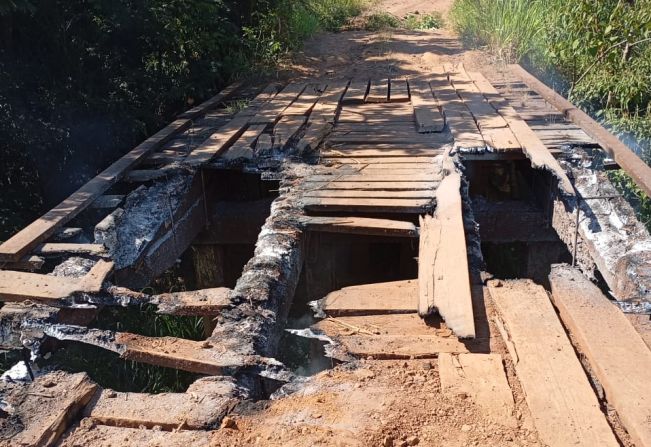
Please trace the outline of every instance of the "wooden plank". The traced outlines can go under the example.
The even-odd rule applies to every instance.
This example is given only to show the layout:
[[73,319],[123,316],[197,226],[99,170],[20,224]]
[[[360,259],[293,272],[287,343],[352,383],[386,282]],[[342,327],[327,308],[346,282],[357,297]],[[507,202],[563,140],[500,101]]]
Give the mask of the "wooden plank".
[[222,157],[223,159],[232,160],[240,158],[251,159],[254,157],[253,146],[262,133],[263,133],[267,126],[266,124],[255,124],[248,127],[239,138],[228,150]]
[[303,201],[304,208],[309,211],[342,211],[399,213],[419,213],[426,212],[432,208],[434,203],[432,199],[368,199],[364,198],[360,199],[332,198],[308,198]]
[[52,301],[64,300],[77,292],[96,293],[101,291],[103,283],[113,268],[113,262],[99,260],[86,275],[80,278],[71,278],[23,272],[0,270],[0,301],[21,301],[28,300],[52,304]]
[[469,73],[469,76],[491,103],[497,108],[499,112],[505,119],[521,145],[524,153],[531,161],[532,167],[540,169],[545,169],[551,172],[559,181],[559,186],[567,195],[574,195],[574,189],[564,170],[546,147],[526,123],[526,122],[519,117],[516,111],[505,102],[491,84],[479,73]]
[[416,125],[412,122],[390,122],[378,125],[370,123],[338,123],[335,129],[335,131],[339,133],[350,132],[374,132],[381,128],[382,131],[408,133],[414,133],[416,130]]
[[97,387],[85,373],[71,374],[60,372],[54,372],[37,377],[34,382],[22,385],[17,389],[7,385],[2,386],[3,401],[11,408],[12,418],[20,424],[21,428],[13,436],[11,432],[12,426],[8,425],[3,433],[4,446],[48,446],[57,445],[58,440],[74,421],[79,413],[89,402],[95,393]]
[[396,198],[413,198],[411,199],[433,198],[434,194],[432,190],[420,190],[396,191],[376,189],[372,190],[364,190],[354,189],[356,190],[328,189],[309,191],[303,194],[303,197],[316,197],[339,198],[383,198],[387,199]]
[[388,123],[396,123],[400,122],[409,123],[413,122],[413,111],[408,109],[402,110],[394,110],[390,109],[378,110],[373,110],[361,107],[357,107],[354,109],[343,109],[339,115],[336,123],[367,123],[377,125]]
[[515,405],[512,393],[506,378],[501,355],[497,354],[459,354],[441,353],[438,359],[439,373],[442,391],[453,398],[462,393],[467,396],[480,407],[482,411],[492,422],[509,427],[516,428],[518,424],[515,414]]
[[164,393],[158,394],[136,393],[117,393],[111,390],[103,390],[96,402],[87,415],[95,424],[108,426],[137,428],[144,427],[148,428],[159,427],[163,430],[175,430],[180,427],[193,430],[205,430],[217,427],[223,418],[237,401],[229,396],[223,396],[206,393],[200,395],[193,393]]
[[384,103],[388,102],[389,98],[389,79],[384,79],[382,80],[372,80],[370,84],[370,88],[365,100],[368,103]]
[[403,158],[409,156],[421,156],[430,157],[444,153],[442,149],[430,147],[404,147],[404,145],[392,145],[393,147],[366,148],[365,146],[360,146],[356,148],[348,146],[344,147],[337,146],[326,149],[321,152],[321,156],[325,158],[365,158],[378,157],[384,160],[388,157]]
[[408,85],[406,79],[390,79],[390,86],[389,101],[393,103],[398,102],[409,102],[410,98]]
[[88,440],[92,439],[93,447],[118,447],[127,446],[150,447],[207,447],[211,445],[209,431],[184,430],[170,431],[115,427],[82,423],[71,432],[61,443],[61,447],[76,447],[88,445]]
[[381,236],[406,237],[411,238],[418,237],[418,229],[410,222],[399,221],[395,220],[354,217],[337,217],[315,216],[307,216],[301,220],[309,231],[366,235]]
[[458,173],[453,172],[444,178],[436,192],[436,208],[435,217],[426,216],[421,219],[421,236],[424,240],[419,249],[419,280],[425,281],[420,290],[419,314],[424,317],[437,311],[458,337],[465,338],[475,338],[475,330],[466,243],[462,212],[461,187],[461,178]]
[[631,314],[625,314],[625,315],[629,321],[640,335],[649,349],[651,349],[651,316],[647,315]]
[[651,389],[649,385],[651,370],[651,352],[624,314],[590,281],[579,271],[567,265],[553,265],[550,277],[553,301],[560,313],[561,319],[569,330],[578,346],[579,351],[586,355],[592,370],[604,389],[607,401],[614,407],[625,428],[637,446],[651,447]]
[[441,107],[447,124],[455,140],[455,146],[466,149],[485,148],[485,143],[469,109],[468,109],[455,90],[450,84],[446,76],[441,69],[436,69],[432,74],[430,83],[431,88]]
[[385,286],[377,285],[366,287],[345,288],[332,292],[318,302],[318,307],[328,315],[336,317],[340,316],[386,314],[417,313],[418,285],[417,280],[407,280],[397,283],[391,283]]
[[616,137],[588,115],[531,75],[519,65],[510,65],[509,69],[552,105],[562,112],[565,116],[585,131],[590,137],[594,138],[609,155],[633,178],[636,183],[647,195],[651,197],[651,166],[648,165],[627,146]]
[[356,174],[344,174],[322,175],[313,175],[307,178],[305,182],[331,182],[335,181],[344,182],[428,182],[438,180],[440,180],[440,174],[433,172],[429,173],[414,175],[371,174],[366,175],[362,173]]
[[162,294],[152,297],[151,303],[158,305],[158,313],[171,315],[186,316],[215,316],[219,315],[221,311],[233,305],[230,298],[231,289],[223,288],[215,288]]
[[448,67],[447,69],[452,83],[457,92],[473,115],[485,143],[490,147],[497,151],[521,150],[521,146],[518,140],[511,130],[508,126],[506,121],[486,99],[482,94],[477,87],[467,75],[462,66],[459,70]]
[[335,144],[344,143],[375,144],[387,144],[416,143],[436,147],[446,143],[448,141],[448,137],[439,133],[422,134],[414,133],[405,135],[379,132],[374,133],[340,133],[334,134],[328,138],[328,142]]
[[273,130],[273,133],[276,144],[280,147],[287,147],[292,138],[296,135],[307,120],[307,117],[302,115],[290,115],[288,116],[284,116],[276,125]]
[[283,116],[307,116],[313,108],[317,101],[327,88],[327,84],[308,84],[299,97],[283,112]]
[[100,244],[70,243],[46,243],[39,246],[35,251],[37,254],[44,255],[76,254],[84,254],[96,256],[103,256],[107,255],[107,251],[104,245]]
[[609,426],[580,363],[544,289],[528,280],[489,281],[489,289],[500,315],[505,333],[503,334],[514,362],[517,375],[522,385],[526,400],[541,441],[551,446],[594,446],[615,447],[619,445]]
[[369,80],[353,80],[347,90],[342,100],[341,99],[342,104],[360,104],[365,102],[366,95],[368,91],[369,87]]
[[[277,84],[271,84],[253,99],[247,108],[237,113],[234,118],[214,132],[201,144],[190,152],[182,162],[195,167],[207,163],[214,157],[220,155],[234,143],[238,140],[245,130],[260,108],[273,101],[276,96],[277,88]],[[267,119],[272,113],[268,108],[266,114],[261,116],[260,120]]]
[[271,100],[264,104],[258,112],[251,120],[251,124],[274,124],[280,117],[283,112],[289,107],[291,103],[297,99],[307,86],[304,84],[291,82],[284,88]]
[[327,90],[319,99],[313,109],[308,121],[308,126],[303,137],[296,145],[296,149],[300,153],[316,149],[332,130],[343,96],[346,92],[348,87],[348,82],[339,82],[329,84]]
[[316,182],[307,184],[304,190],[306,193],[310,191],[317,191],[321,189],[336,190],[354,190],[361,191],[365,190],[402,191],[410,191],[433,190],[441,183],[437,181],[421,182],[349,182],[337,180],[329,182]]
[[434,97],[430,85],[424,81],[414,80],[410,81],[411,101],[413,108],[413,115],[418,132],[423,133],[438,132],[442,132],[445,127],[445,120],[439,108],[438,102]]
[[[109,188],[122,179],[128,170],[135,166],[176,135],[188,128],[193,123],[189,118],[178,119],[149,138],[115,162],[102,172],[71,195],[61,203],[3,243],[0,247],[0,261],[17,261],[37,245],[45,240],[85,209],[97,198],[106,192]],[[231,96],[239,85],[232,85],[215,96],[215,101],[221,101]]]
[[374,165],[399,166],[402,164],[413,164],[417,163],[422,164],[432,164],[437,161],[430,155],[413,155],[411,156],[379,157],[332,157],[321,156],[322,164],[333,165],[340,165],[347,164],[355,166],[360,165]]
[[229,94],[225,95],[226,90],[225,90],[210,98],[204,102],[180,114],[177,118],[182,118],[194,120],[219,106],[230,96],[237,90],[241,88],[242,84],[241,82],[236,82],[227,87]]

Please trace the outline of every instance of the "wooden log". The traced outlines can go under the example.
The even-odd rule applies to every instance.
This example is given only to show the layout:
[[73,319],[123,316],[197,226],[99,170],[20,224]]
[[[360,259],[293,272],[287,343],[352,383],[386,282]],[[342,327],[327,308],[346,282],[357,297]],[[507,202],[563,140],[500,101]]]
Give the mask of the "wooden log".
[[624,314],[591,282],[579,271],[567,265],[554,265],[551,271],[550,280],[553,300],[560,313],[561,318],[577,343],[579,351],[586,355],[592,370],[605,391],[607,401],[614,407],[625,428],[637,446],[651,447],[651,390],[648,386],[651,368],[651,352]]
[[[110,166],[75,192],[61,203],[5,242],[0,247],[0,261],[17,261],[37,245],[55,233],[64,225],[85,209],[112,186],[122,179],[128,170],[135,166],[172,138],[192,125],[191,119],[182,118],[175,121],[152,136]],[[234,93],[239,85],[235,84],[225,89],[219,94],[215,96],[214,101],[221,101],[229,97]]]
[[23,272],[7,271],[0,271],[0,301],[21,301],[28,300],[50,304],[54,301],[64,300],[76,293],[96,293],[100,292],[104,281],[113,270],[113,263],[100,259],[86,275],[80,278],[70,278]]
[[454,398],[463,393],[479,406],[483,413],[494,423],[509,427],[516,428],[518,424],[515,415],[515,405],[512,393],[506,378],[501,355],[497,354],[459,354],[441,353],[438,359],[439,373],[442,392]]
[[421,219],[421,243],[419,247],[419,281],[423,281],[420,287],[419,314],[424,317],[437,311],[459,338],[475,338],[475,330],[466,243],[462,212],[462,203],[460,194],[461,178],[458,173],[454,172],[444,178],[436,193],[436,210],[435,217],[427,216]]
[[399,221],[393,220],[352,217],[306,216],[302,221],[306,226],[309,231],[315,231],[322,232],[382,236],[405,237],[411,238],[418,237],[418,229],[410,222]]
[[528,280],[489,281],[489,289],[498,310],[502,322],[503,334],[514,362],[517,375],[522,385],[526,400],[541,441],[550,446],[594,446],[615,447],[619,445],[603,413],[581,365],[544,289]]
[[369,286],[361,286],[350,288],[345,288],[332,292],[318,302],[318,307],[328,315],[333,317],[344,316],[363,315],[416,313],[418,297],[418,280],[406,280],[398,282],[373,284]]
[[627,146],[616,137],[588,115],[541,82],[518,65],[510,65],[509,69],[548,102],[560,111],[569,119],[584,130],[590,137],[594,138],[609,155],[631,176],[636,183],[647,195],[651,197],[651,167],[648,165]]

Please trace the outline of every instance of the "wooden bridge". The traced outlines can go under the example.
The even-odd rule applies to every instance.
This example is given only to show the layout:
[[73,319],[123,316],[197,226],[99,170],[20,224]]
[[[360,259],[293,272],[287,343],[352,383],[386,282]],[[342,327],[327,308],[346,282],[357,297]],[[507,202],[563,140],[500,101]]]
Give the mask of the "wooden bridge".
[[[406,79],[317,79],[256,88],[234,85],[188,112],[125,155],[45,215],[0,245],[1,347],[6,350],[27,347],[38,353],[48,339],[86,343],[118,353],[122,358],[206,375],[185,392],[158,395],[101,390],[84,374],[49,373],[26,385],[4,384],[5,399],[24,423],[6,445],[50,445],[67,431],[64,445],[77,445],[91,433],[101,440],[136,439],[148,443],[204,445],[239,401],[265,396],[263,379],[285,384],[293,375],[277,361],[278,341],[298,287],[304,287],[322,318],[307,329],[330,338],[340,359],[437,359],[442,388],[463,388],[481,406],[490,401],[502,403],[499,417],[509,422],[515,405],[495,341],[505,342],[539,437],[547,445],[618,446],[621,438],[600,408],[604,401],[616,412],[628,438],[637,446],[651,446],[650,325],[637,315],[626,315],[587,278],[597,271],[623,309],[649,310],[651,274],[642,260],[651,260],[648,232],[638,223],[613,224],[612,216],[629,205],[600,181],[606,177],[585,164],[598,158],[604,168],[623,167],[646,193],[651,193],[651,169],[606,130],[516,65],[505,78],[488,80],[481,74],[453,65],[434,67],[429,74]],[[227,242],[232,239],[256,243],[255,252],[231,286],[214,282],[194,290],[149,295],[144,288],[171,267],[198,240]],[[570,258],[543,275],[551,293],[528,279],[490,280],[480,251],[481,242],[550,241],[554,238],[566,245]],[[92,321],[105,306],[135,306],[153,304],[161,314],[204,317],[207,334],[203,341],[92,329]],[[336,267],[338,249],[325,253],[327,244],[353,245],[358,238],[398,244],[396,268],[405,279],[355,283]],[[476,206],[475,197],[493,195],[494,211]],[[249,105],[236,112],[227,102],[244,97]],[[370,250],[369,265],[391,262]],[[594,201],[608,202],[612,214],[602,214]],[[270,203],[269,217],[249,217]],[[606,396],[596,396],[590,380],[597,380]],[[527,209],[520,198],[527,195],[537,204]],[[73,425],[81,416],[93,424]],[[42,404],[43,393],[57,398]]]

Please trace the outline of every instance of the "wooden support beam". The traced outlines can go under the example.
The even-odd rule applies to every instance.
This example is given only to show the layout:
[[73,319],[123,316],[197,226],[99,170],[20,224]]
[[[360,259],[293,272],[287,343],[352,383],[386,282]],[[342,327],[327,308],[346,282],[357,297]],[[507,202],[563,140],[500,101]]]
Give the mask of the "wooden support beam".
[[453,172],[444,178],[436,193],[436,206],[435,217],[425,216],[420,218],[421,226],[420,233],[421,237],[419,249],[419,272],[420,294],[418,312],[423,317],[430,315],[437,311],[458,337],[465,338],[475,338],[475,330],[466,243],[462,212],[462,203],[460,194],[461,178],[458,173]]
[[627,146],[587,114],[575,106],[536,78],[519,65],[510,65],[509,69],[548,102],[562,112],[565,116],[582,129],[591,137],[595,139],[599,144],[615,161],[625,172],[631,176],[636,183],[647,195],[651,197],[651,167],[648,165]]
[[525,397],[541,441],[550,446],[563,446],[592,447],[597,445],[605,447],[615,447],[619,445],[603,413],[584,371],[544,289],[528,280],[489,281],[489,290],[500,316],[498,321],[524,391]]
[[352,217],[306,216],[302,221],[306,226],[309,231],[365,235],[382,236],[402,237],[413,238],[418,237],[418,229],[410,222],[399,221],[395,220]]
[[106,247],[101,244],[56,243],[46,243],[39,246],[35,251],[36,254],[45,256],[50,255],[73,254],[80,254],[96,256],[106,256],[107,254]]
[[651,369],[651,351],[623,313],[591,282],[578,270],[566,265],[553,265],[550,277],[553,301],[560,313],[561,318],[577,343],[579,351],[586,356],[595,375],[604,389],[607,401],[614,407],[625,428],[638,447],[651,447],[651,388],[649,388],[649,376]]
[[153,296],[151,303],[158,305],[158,313],[171,315],[188,316],[217,316],[224,309],[232,305],[230,297],[231,289],[221,287],[215,288],[162,294]]
[[[152,136],[115,162],[93,179],[79,189],[61,203],[5,242],[0,247],[0,261],[17,261],[37,245],[55,233],[64,225],[85,209],[112,186],[122,179],[128,171],[175,136],[190,127],[193,120],[181,117]],[[231,96],[236,90],[239,85],[235,84],[225,89],[219,94],[214,97],[214,101],[219,102]]]
[[47,304],[52,302],[66,299],[76,293],[97,293],[101,291],[103,283],[113,269],[113,262],[99,260],[86,275],[80,278],[71,278],[22,272],[8,271],[0,271],[0,301],[19,301],[30,300]]

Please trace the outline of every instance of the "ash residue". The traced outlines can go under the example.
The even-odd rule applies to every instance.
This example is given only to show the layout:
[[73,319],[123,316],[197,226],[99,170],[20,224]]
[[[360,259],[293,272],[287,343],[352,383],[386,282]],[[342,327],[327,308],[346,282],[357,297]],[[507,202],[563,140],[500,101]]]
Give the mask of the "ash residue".
[[76,278],[84,277],[96,263],[94,260],[80,257],[72,257],[67,259],[60,264],[56,266],[51,274],[54,276]]
[[95,243],[104,244],[115,263],[116,269],[121,269],[131,266],[145,250],[164,225],[172,225],[173,213],[190,187],[192,178],[191,174],[180,174],[149,187],[141,186],[128,195],[123,209],[117,209],[95,227]]

